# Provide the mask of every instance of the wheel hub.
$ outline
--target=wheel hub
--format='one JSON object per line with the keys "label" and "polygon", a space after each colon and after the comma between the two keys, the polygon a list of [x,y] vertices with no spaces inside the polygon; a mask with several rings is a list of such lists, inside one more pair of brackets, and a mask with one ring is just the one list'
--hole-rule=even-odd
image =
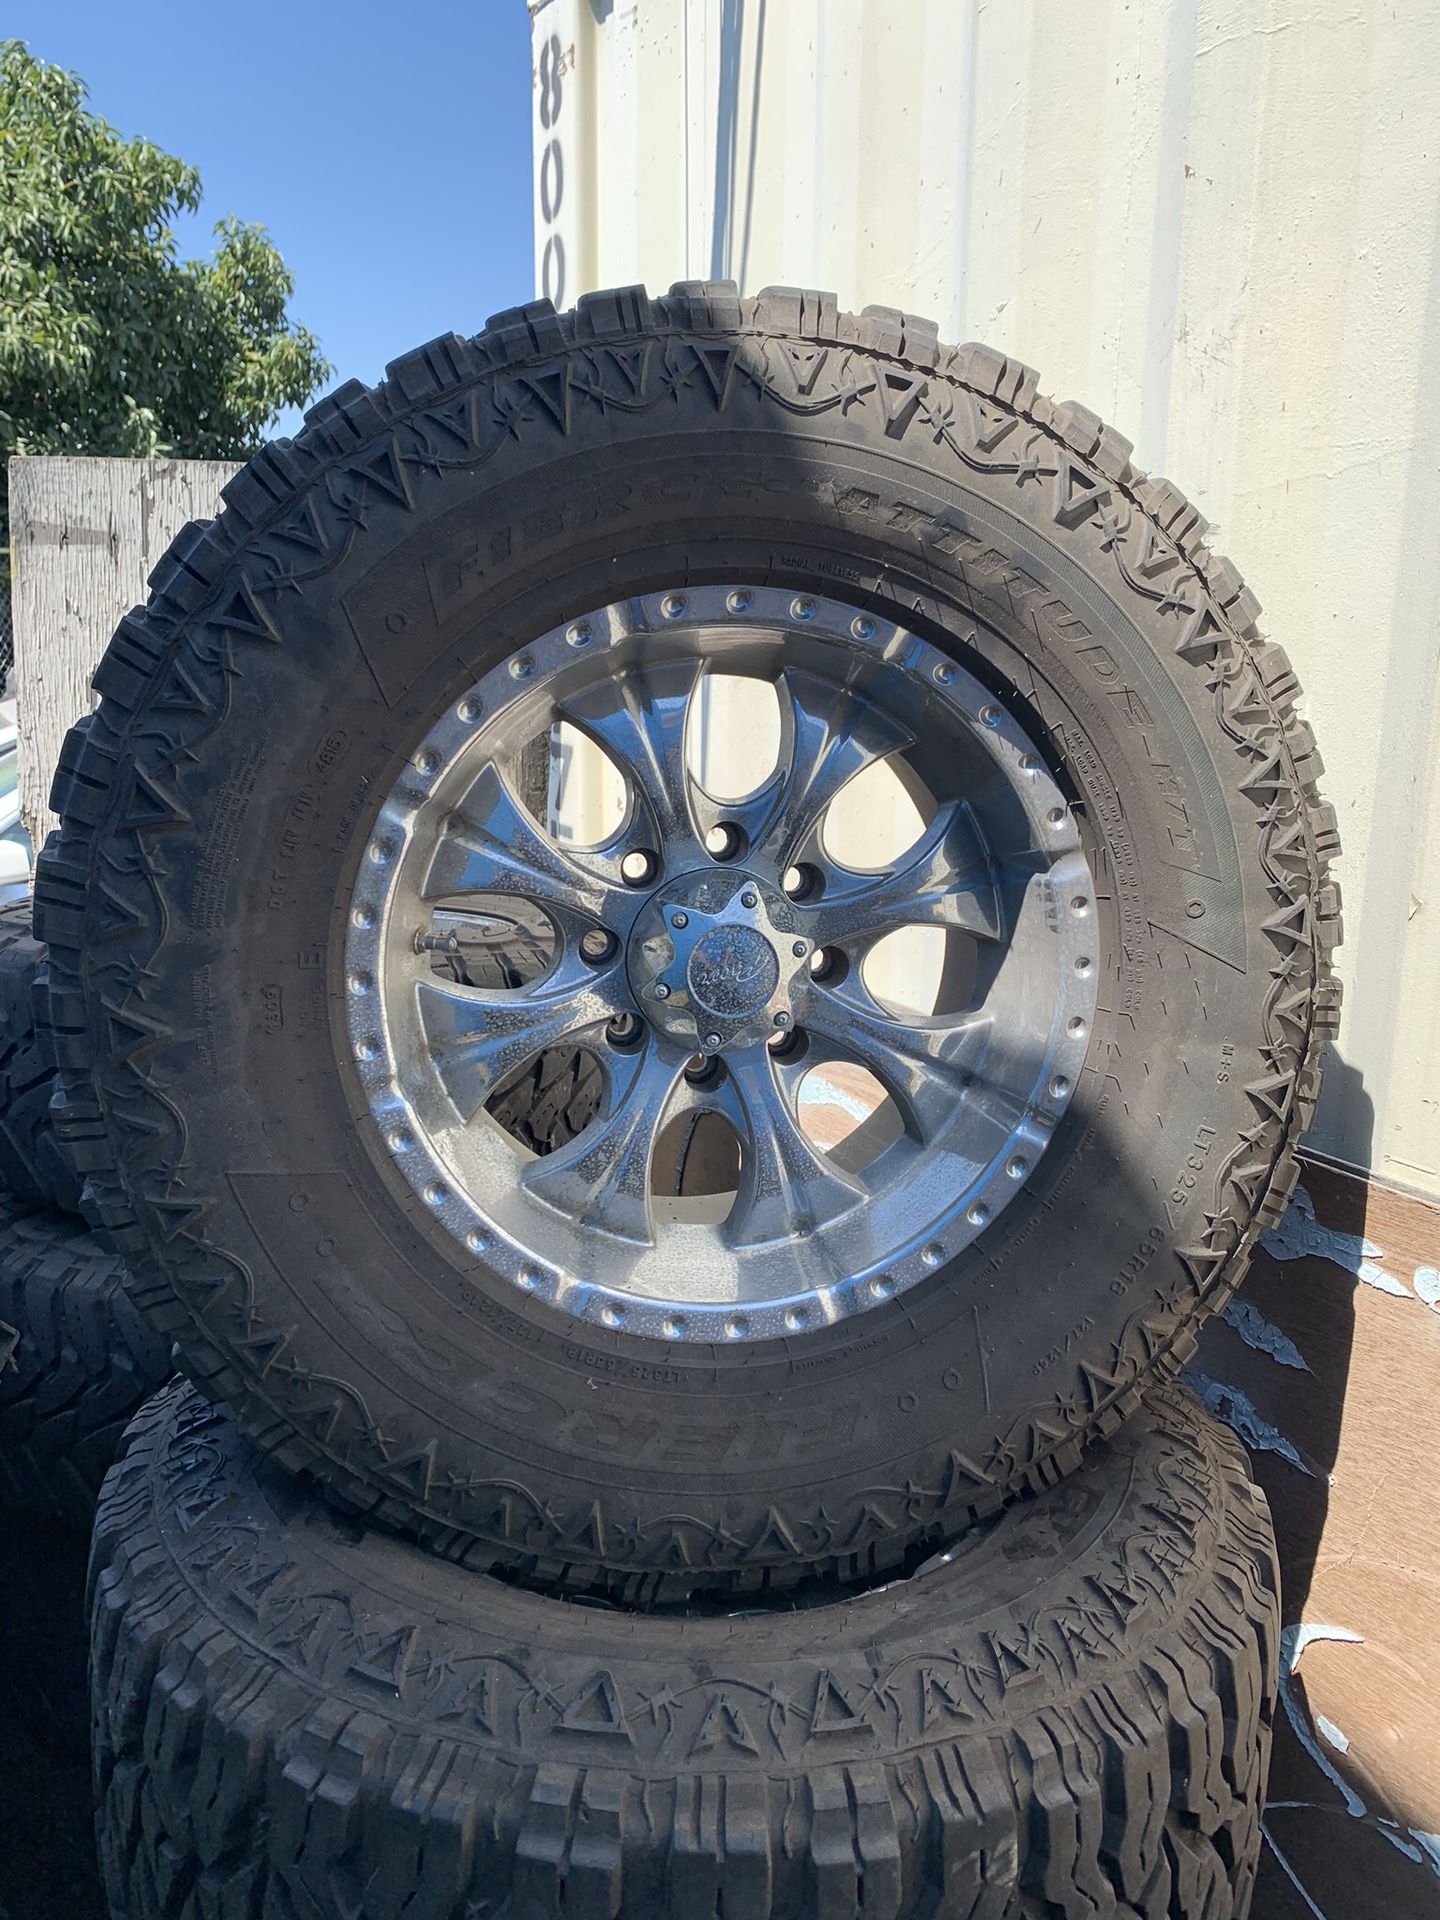
{"label": "wheel hub", "polygon": [[741,869],[694,872],[656,893],[638,916],[628,947],[628,973],[639,1007],[657,1031],[694,1053],[730,1052],[759,1043],[792,1026],[809,975],[812,941],[802,933],[793,903],[782,893]]}
{"label": "wheel hub", "polygon": [[[1085,1069],[1100,979],[1092,879],[1075,815],[1020,722],[957,659],[920,635],[839,600],[740,583],[662,591],[591,610],[498,660],[438,715],[381,802],[349,903],[345,982],[352,1059],[380,1144],[442,1232],[521,1293],[587,1323],[673,1342],[781,1339],[878,1305],[940,1271],[1023,1191]],[[625,801],[606,839],[569,842],[529,809],[510,782],[529,745],[566,724],[599,748],[619,775]],[[773,770],[740,795],[708,790],[687,744],[691,719],[734,672],[769,684],[775,730]],[[601,1065],[599,1103],[571,1138],[542,1156],[522,1158],[488,1103],[556,1050],[587,1053]],[[913,840],[869,864],[848,864],[834,810],[872,766],[889,761],[918,796]],[[723,1220],[669,1191],[674,1122],[711,1116],[726,1124],[739,1147],[738,1185]],[[492,986],[438,959],[467,913],[480,930],[536,913],[549,926],[547,962]],[[866,976],[892,933],[920,929],[944,961],[916,1011],[876,996]],[[830,1151],[811,1117],[855,1110],[877,1122]]]}

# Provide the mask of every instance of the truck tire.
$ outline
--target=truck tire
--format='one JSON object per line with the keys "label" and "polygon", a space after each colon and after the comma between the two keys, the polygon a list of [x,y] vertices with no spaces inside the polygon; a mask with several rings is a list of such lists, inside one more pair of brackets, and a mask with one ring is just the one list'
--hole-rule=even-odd
{"label": "truck tire", "polygon": [[81,1221],[50,1212],[31,1210],[0,1194],[0,1505],[55,1518],[88,1532],[100,1486],[130,1417],[172,1375],[168,1343],[154,1331],[125,1287],[124,1266]]}
{"label": "truck tire", "polygon": [[76,1214],[80,1208],[80,1183],[57,1137],[50,1109],[55,1080],[53,1053],[36,1017],[35,988],[46,950],[32,933],[30,900],[0,904],[0,1186],[22,1199]]}
{"label": "truck tire", "polygon": [[[539,302],[397,360],[377,390],[347,385],[228,484],[219,520],[184,530],[96,672],[99,710],[69,736],[53,792],[64,826],[39,865],[37,924],[49,944],[66,1129],[102,1221],[196,1376],[286,1465],[314,1470],[351,1502],[473,1560],[555,1582],[657,1592],[865,1575],[1066,1471],[1184,1359],[1287,1200],[1337,1006],[1335,827],[1288,661],[1256,631],[1256,602],[1175,487],[1137,472],[1119,435],[989,348],[943,348],[926,322],[776,288],[744,301],[719,284],[592,295],[566,316]],[[628,769],[623,823],[596,848],[557,842],[504,773],[559,716]],[[773,775],[737,801],[704,794],[682,746],[694,675],[717,662],[767,684],[780,744]],[[589,1127],[533,1161],[479,1111],[528,1056],[565,1043],[601,1062],[607,1094]],[[930,824],[878,874],[831,857],[828,801],[883,760]],[[682,1220],[653,1205],[647,1159],[674,1119],[717,1112],[741,1148],[730,1215],[708,1177]],[[867,1165],[815,1146],[799,1120],[802,1077],[835,1059],[880,1081],[894,1125],[861,1128]],[[496,898],[550,925],[547,967],[506,991],[453,977],[453,942]],[[943,943],[945,972],[928,1016],[877,1003],[863,973],[879,929],[920,918]]]}
{"label": "truck tire", "polygon": [[242,1443],[232,1415],[178,1385],[142,1413],[101,1498],[92,1563],[92,1648],[100,1854],[113,1912],[159,1920],[227,1914],[449,1920],[472,1914],[694,1920],[703,1915],[1030,1920],[1244,1920],[1256,1865],[1276,1680],[1278,1609],[1270,1518],[1237,1443],[1179,1389],[1164,1390],[1064,1484],[1009,1509],[910,1577],[860,1594],[827,1589],[756,1611],[644,1615],[546,1597],[447,1565],[402,1540],[347,1523]]}

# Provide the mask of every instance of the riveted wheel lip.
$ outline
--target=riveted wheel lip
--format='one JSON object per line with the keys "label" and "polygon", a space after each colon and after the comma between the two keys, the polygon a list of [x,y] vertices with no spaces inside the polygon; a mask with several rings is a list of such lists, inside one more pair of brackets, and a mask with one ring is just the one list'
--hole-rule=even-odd
{"label": "riveted wheel lip", "polygon": [[[906,627],[836,598],[753,584],[671,587],[573,615],[509,655],[448,705],[411,753],[374,819],[348,905],[345,972],[350,1068],[359,1078],[374,1138],[424,1204],[427,1217],[490,1273],[582,1322],[670,1342],[731,1344],[786,1337],[866,1311],[919,1283],[970,1245],[1014,1197],[1047,1148],[1081,1078],[1094,1025],[1098,980],[1088,913],[1095,890],[1076,822],[1040,750],[1001,702],[952,655]],[[1028,942],[1025,974],[1012,973],[1006,1043],[1020,1061],[1004,1091],[1010,1123],[991,1152],[919,1157],[926,1178],[838,1204],[803,1236],[826,1241],[823,1279],[797,1271],[794,1236],[786,1231],[727,1248],[723,1232],[666,1229],[651,1242],[615,1228],[605,1203],[580,1216],[527,1192],[510,1141],[451,1097],[451,1086],[424,1064],[434,1036],[423,1013],[433,989],[415,980],[413,921],[425,910],[446,832],[467,832],[463,807],[482,779],[501,791],[497,763],[551,714],[625,673],[680,672],[686,660],[743,671],[761,655],[833,671],[845,685],[876,689],[925,726],[941,720],[992,775],[1036,865],[1007,936]],[[602,878],[584,907],[615,936],[605,964],[567,974],[563,925],[551,971],[529,985],[558,1004],[572,990],[595,995],[594,1029],[603,1013],[662,1015],[655,1043],[674,1086],[688,1054],[736,1049],[735,1068],[750,1073],[763,1034],[754,1022],[685,1038],[675,1030],[673,1003],[649,1005],[636,993],[632,944],[677,878],[673,845],[657,830],[653,870],[639,886],[619,871],[628,823],[589,862]],[[783,942],[785,979],[764,1016],[782,1031],[803,1023],[815,989],[795,943]],[[763,845],[710,871],[754,882],[782,903],[785,860]],[[512,1008],[470,1011],[474,1032],[499,1033]]]}

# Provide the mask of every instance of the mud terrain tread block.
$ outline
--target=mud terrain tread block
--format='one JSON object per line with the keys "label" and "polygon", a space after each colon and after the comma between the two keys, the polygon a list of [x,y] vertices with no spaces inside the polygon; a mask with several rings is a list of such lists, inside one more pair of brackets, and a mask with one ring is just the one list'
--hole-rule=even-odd
{"label": "mud terrain tread block", "polygon": [[20,1199],[78,1214],[82,1187],[57,1136],[50,1109],[55,1086],[55,1059],[44,1025],[43,1001],[37,1000],[36,984],[44,965],[45,949],[31,929],[32,908],[29,899],[0,905],[0,1187]]}
{"label": "mud terrain tread block", "polygon": [[172,1375],[168,1345],[149,1325],[125,1286],[122,1264],[82,1222],[48,1211],[30,1209],[0,1194],[0,1320],[17,1334],[9,1364],[0,1368],[0,1504],[60,1519],[88,1532],[101,1482],[115,1454],[127,1420]]}
{"label": "mud terrain tread block", "polygon": [[1123,1436],[1092,1451],[1077,1481],[1016,1507],[932,1572],[805,1613],[649,1617],[594,1611],[438,1566],[416,1548],[342,1524],[242,1444],[231,1416],[178,1384],[141,1413],[101,1499],[90,1584],[100,1854],[114,1910],[168,1920],[221,1910],[276,1916],[315,1911],[602,1916],[609,1920],[934,1913],[979,1920],[1245,1920],[1257,1861],[1279,1656],[1276,1568],[1269,1517],[1237,1443],[1177,1389],[1155,1393]]}

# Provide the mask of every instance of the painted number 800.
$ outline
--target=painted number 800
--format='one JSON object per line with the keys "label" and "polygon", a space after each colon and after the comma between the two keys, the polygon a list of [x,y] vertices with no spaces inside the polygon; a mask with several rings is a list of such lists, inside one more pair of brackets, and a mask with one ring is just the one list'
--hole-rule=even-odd
{"label": "painted number 800", "polygon": [[[551,34],[541,50],[538,72],[540,92],[539,111],[541,129],[550,135],[542,151],[539,176],[540,213],[544,228],[552,229],[558,220],[564,196],[564,161],[558,126],[563,100],[564,53],[557,35]],[[558,309],[564,305],[565,283],[565,258],[563,237],[557,230],[546,233],[542,255],[541,291]]]}

